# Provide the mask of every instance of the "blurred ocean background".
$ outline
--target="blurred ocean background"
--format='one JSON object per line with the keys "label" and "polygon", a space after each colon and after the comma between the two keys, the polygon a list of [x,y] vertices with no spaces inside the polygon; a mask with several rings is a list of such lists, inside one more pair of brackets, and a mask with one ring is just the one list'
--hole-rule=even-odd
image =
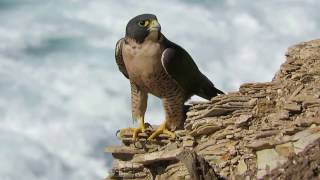
{"label": "blurred ocean background", "polygon": [[[83,180],[101,179],[106,176],[111,166],[111,157],[103,153],[104,146],[119,144],[114,134],[117,129],[132,126],[129,82],[118,70],[114,58],[114,47],[117,40],[123,37],[126,24],[131,17],[144,13],[152,13],[156,14],[166,37],[182,46],[192,55],[199,67],[214,83],[217,87],[227,92],[238,90],[240,84],[247,82],[261,82],[270,81],[284,59],[284,55],[288,46],[320,37],[320,18],[319,14],[320,0],[272,0],[266,1],[236,0],[215,1],[209,0],[173,0],[169,1],[159,0],[150,1],[114,0],[0,0],[0,180]],[[146,121],[157,124],[164,118],[159,99],[150,97]]]}

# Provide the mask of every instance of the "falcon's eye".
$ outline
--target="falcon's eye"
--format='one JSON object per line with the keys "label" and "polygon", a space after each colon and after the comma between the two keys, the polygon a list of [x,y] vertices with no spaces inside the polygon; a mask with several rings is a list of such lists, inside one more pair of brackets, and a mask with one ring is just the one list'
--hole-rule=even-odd
{"label": "falcon's eye", "polygon": [[139,26],[144,27],[148,26],[149,22],[149,20],[141,20],[143,21],[139,21],[138,24]]}

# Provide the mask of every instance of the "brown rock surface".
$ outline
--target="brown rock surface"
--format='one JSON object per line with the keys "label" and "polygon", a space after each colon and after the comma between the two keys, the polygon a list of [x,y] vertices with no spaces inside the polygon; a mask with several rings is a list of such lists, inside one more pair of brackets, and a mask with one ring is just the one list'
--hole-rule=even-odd
{"label": "brown rock surface", "polygon": [[115,159],[113,167],[107,179],[231,179],[320,179],[320,40],[315,40],[290,47],[286,55],[286,60],[271,82],[263,83],[246,83],[240,86],[239,92],[234,92],[212,98],[209,102],[193,103],[187,114],[184,129],[177,131],[177,138],[172,140],[165,136],[161,136],[155,141],[147,142],[146,138],[150,134],[140,133],[138,142],[131,142],[132,132],[124,133],[122,140],[123,146],[106,148],[108,152],[112,153]]}

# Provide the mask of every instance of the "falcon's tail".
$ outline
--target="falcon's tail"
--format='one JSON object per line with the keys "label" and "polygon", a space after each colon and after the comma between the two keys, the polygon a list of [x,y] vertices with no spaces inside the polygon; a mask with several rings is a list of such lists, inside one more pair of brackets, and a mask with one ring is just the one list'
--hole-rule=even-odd
{"label": "falcon's tail", "polygon": [[205,78],[202,84],[202,85],[199,90],[196,94],[201,97],[205,99],[209,100],[213,97],[217,96],[219,94],[225,94],[224,92],[216,88],[210,80],[204,76]]}

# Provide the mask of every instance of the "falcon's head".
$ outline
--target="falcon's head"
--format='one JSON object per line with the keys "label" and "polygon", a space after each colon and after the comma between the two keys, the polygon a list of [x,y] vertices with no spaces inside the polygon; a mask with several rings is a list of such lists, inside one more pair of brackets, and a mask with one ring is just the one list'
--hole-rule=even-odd
{"label": "falcon's head", "polygon": [[140,43],[142,43],[149,35],[153,35],[155,36],[150,38],[159,38],[161,27],[157,20],[157,18],[155,15],[151,14],[141,14],[143,15],[139,15],[131,19],[128,23],[126,27],[126,37],[132,38],[133,39]]}

